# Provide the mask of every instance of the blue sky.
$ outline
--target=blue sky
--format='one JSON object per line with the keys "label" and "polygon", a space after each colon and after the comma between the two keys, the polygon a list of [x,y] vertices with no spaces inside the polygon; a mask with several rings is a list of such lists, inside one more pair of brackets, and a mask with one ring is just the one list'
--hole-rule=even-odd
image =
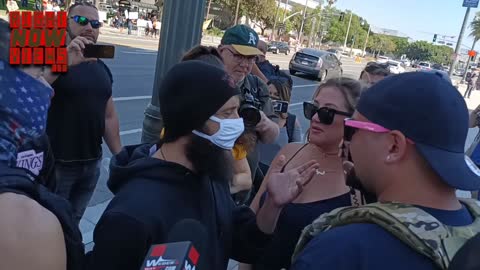
{"label": "blue sky", "polygon": [[[421,40],[432,41],[433,33],[455,36],[454,40],[457,40],[466,10],[463,6],[462,8],[463,0],[338,0],[335,6],[339,9],[343,10],[348,9],[364,18],[373,26],[397,30],[407,35],[415,40]],[[462,44],[470,47],[473,41],[469,36],[470,29],[467,27]],[[468,22],[472,21],[479,8],[471,8]],[[480,49],[480,44],[478,44],[476,49]]]}

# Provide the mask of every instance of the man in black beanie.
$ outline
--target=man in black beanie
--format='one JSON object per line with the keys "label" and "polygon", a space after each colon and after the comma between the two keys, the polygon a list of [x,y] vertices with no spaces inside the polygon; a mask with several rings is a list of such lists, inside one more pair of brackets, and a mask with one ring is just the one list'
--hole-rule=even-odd
{"label": "man in black beanie", "polygon": [[[285,159],[273,166],[274,172],[268,188],[268,195],[264,207],[256,215],[247,206],[236,207],[230,196],[229,181],[232,176],[230,169],[232,159],[231,150],[236,140],[244,130],[243,119],[238,116],[239,92],[232,79],[222,69],[200,61],[186,61],[175,66],[168,72],[162,83],[159,96],[165,131],[162,141],[156,145],[147,144],[127,147],[112,159],[108,186],[115,195],[98,223],[94,233],[95,248],[88,255],[87,269],[139,269],[151,244],[161,244],[169,241],[169,233],[174,225],[185,219],[195,219],[205,227],[205,240],[196,269],[225,270],[231,257],[243,262],[254,262],[269,239],[283,206],[297,197],[306,183],[311,179],[318,165],[313,161],[286,173],[279,173]],[[164,267],[171,266],[172,258],[162,256]]]}

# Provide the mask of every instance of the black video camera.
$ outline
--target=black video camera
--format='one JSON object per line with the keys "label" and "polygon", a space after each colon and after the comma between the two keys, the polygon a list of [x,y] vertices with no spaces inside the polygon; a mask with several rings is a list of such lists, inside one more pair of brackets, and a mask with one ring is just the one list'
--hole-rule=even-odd
{"label": "black video camera", "polygon": [[261,118],[260,110],[258,108],[261,106],[259,102],[249,93],[245,93],[244,98],[240,105],[239,112],[240,117],[242,117],[245,125],[247,127],[254,127],[260,122]]}

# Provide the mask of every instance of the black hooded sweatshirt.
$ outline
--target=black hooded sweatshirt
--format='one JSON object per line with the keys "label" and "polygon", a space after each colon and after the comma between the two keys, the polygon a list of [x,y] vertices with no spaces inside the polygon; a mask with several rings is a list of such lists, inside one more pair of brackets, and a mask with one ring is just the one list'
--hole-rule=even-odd
{"label": "black hooded sweatshirt", "polygon": [[108,186],[115,195],[100,219],[94,231],[95,248],[87,255],[88,269],[136,270],[140,268],[146,254],[151,245],[165,243],[169,232],[173,225],[183,219],[196,219],[205,226],[208,235],[207,248],[200,255],[200,264],[204,266],[198,270],[227,270],[228,259],[232,258],[245,263],[254,263],[270,239],[270,235],[265,234],[258,229],[254,212],[246,206],[237,207],[231,198],[227,180],[216,181],[204,176],[200,176],[180,165],[151,157],[157,149],[155,145],[143,144],[144,145],[126,147],[117,155],[112,158]]}

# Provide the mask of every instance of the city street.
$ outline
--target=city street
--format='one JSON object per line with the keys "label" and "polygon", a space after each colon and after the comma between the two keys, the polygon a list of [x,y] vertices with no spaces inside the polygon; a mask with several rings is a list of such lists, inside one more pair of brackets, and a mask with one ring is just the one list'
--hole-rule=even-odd
{"label": "city street", "polygon": [[[158,39],[130,36],[123,34],[108,33],[100,35],[99,43],[110,43],[116,45],[116,55],[114,60],[104,60],[111,70],[114,78],[114,87],[113,92],[115,104],[119,115],[122,145],[140,144],[141,132],[144,116],[144,111],[149,102],[152,91],[157,53]],[[104,145],[104,158],[102,162],[101,176],[94,195],[80,224],[83,235],[84,243],[88,244],[87,249],[92,248],[93,229],[112,196],[105,183],[108,178],[108,167],[111,155],[108,149]],[[319,82],[300,75],[301,76],[293,76],[294,84],[290,108],[290,112],[296,114],[304,131],[308,128],[308,121],[303,117],[302,102],[310,99]],[[356,63],[351,59],[345,57],[341,59],[344,76],[358,78],[365,63]],[[266,58],[274,64],[278,64],[284,70],[288,69],[288,63],[293,54],[287,55],[277,55],[269,53]],[[475,91],[467,102],[468,108],[473,109],[480,103],[480,91]],[[467,143],[469,145],[477,131],[476,129],[471,129]],[[202,43],[206,45],[216,45],[210,40],[203,40]],[[460,92],[464,89],[459,87]]]}

